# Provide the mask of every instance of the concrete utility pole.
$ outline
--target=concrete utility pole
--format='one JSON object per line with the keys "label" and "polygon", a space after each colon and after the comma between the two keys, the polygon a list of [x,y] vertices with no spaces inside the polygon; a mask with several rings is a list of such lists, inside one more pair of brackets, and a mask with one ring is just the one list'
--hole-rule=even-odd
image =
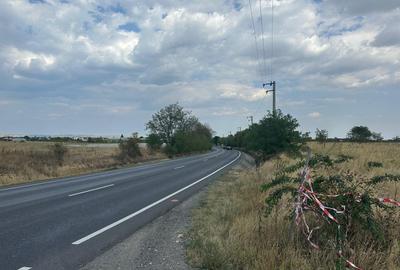
{"label": "concrete utility pole", "polygon": [[240,127],[238,127],[238,131],[241,132],[242,128]]}
{"label": "concrete utility pole", "polygon": [[253,124],[253,116],[247,116],[248,121],[250,121],[250,126],[254,125]]}
{"label": "concrete utility pole", "polygon": [[270,89],[266,90],[266,94],[270,93],[268,92],[273,92],[273,111],[272,109],[273,115],[276,115],[276,82],[274,81],[270,81],[272,82],[266,83],[263,84],[263,88],[265,88],[265,86],[272,86],[272,89]]}

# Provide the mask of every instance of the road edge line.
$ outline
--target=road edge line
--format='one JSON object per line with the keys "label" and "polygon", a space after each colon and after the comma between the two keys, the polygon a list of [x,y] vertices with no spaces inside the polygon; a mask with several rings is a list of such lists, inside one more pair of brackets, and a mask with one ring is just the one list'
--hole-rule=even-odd
{"label": "road edge line", "polygon": [[178,190],[143,208],[135,212],[100,229],[80,239],[73,242],[72,244],[75,245],[79,245],[104,232],[112,228],[117,226],[122,223],[136,216],[157,205],[165,201],[187,189],[201,182],[220,171],[237,161],[241,156],[241,152],[239,151],[238,150],[239,155],[233,160],[211,173],[182,188]]}

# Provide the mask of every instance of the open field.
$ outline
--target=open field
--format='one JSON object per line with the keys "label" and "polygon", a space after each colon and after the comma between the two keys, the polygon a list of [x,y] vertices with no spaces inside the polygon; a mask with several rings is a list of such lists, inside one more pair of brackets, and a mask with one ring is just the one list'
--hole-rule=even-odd
{"label": "open field", "polygon": [[[271,181],[275,172],[285,164],[293,164],[294,160],[284,156],[265,162],[258,171],[245,171],[238,175],[228,175],[212,186],[200,207],[193,212],[193,226],[190,232],[190,240],[187,251],[188,258],[192,266],[209,269],[334,269],[337,258],[335,248],[326,248],[318,250],[312,249],[302,233],[298,229],[293,219],[288,217],[288,213],[293,210],[293,202],[286,196],[267,218],[265,214],[265,199],[267,194],[260,191],[260,186]],[[324,144],[309,143],[313,153],[326,154],[333,156],[346,155],[354,157],[350,161],[336,165],[332,168],[313,172],[323,175],[334,175],[342,173],[355,173],[358,179],[368,179],[374,176],[388,174],[400,175],[400,144],[390,143],[367,143],[363,144],[347,143],[330,143]],[[379,244],[361,231],[352,236],[347,253],[350,260],[364,269],[400,269],[400,209],[393,209],[388,216],[381,213],[376,209],[386,237],[384,244]],[[378,185],[374,193],[379,196],[400,199],[400,183],[390,182]],[[371,167],[367,165],[371,162],[382,162],[383,167]]]}
{"label": "open field", "polygon": [[[67,176],[107,169],[125,165],[120,162],[118,158],[119,150],[117,145],[95,145],[86,144],[66,144],[67,151],[61,166],[58,162],[53,149],[54,143],[40,142],[0,142],[0,185],[5,185],[14,184],[57,177]],[[142,156],[133,162],[139,162],[149,160],[165,158],[162,153],[151,154],[143,148],[141,148]]]}

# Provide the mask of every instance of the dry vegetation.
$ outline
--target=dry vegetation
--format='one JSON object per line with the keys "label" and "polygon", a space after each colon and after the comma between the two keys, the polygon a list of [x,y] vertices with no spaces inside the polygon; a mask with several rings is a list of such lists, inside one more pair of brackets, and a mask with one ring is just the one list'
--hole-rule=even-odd
{"label": "dry vegetation", "polygon": [[[6,185],[26,182],[43,179],[80,174],[117,167],[124,165],[118,158],[119,151],[118,146],[112,147],[97,147],[81,145],[70,145],[66,144],[67,151],[61,166],[54,151],[54,143],[38,142],[0,142],[0,185]],[[133,162],[138,162],[155,159],[166,158],[163,154],[158,153],[154,154],[142,149],[142,156]]]}
{"label": "dry vegetation", "polygon": [[[334,248],[317,250],[312,249],[297,228],[292,218],[288,218],[288,214],[293,208],[293,203],[289,201],[287,196],[267,218],[264,214],[266,194],[260,191],[260,186],[264,183],[271,181],[274,172],[284,163],[289,164],[294,161],[282,156],[264,164],[259,171],[249,171],[228,175],[211,187],[201,206],[194,210],[193,226],[190,232],[190,239],[187,251],[188,258],[192,265],[205,269],[335,269],[336,255]],[[328,154],[332,156],[347,155],[355,158],[348,162],[340,164],[334,171],[321,171],[320,174],[331,174],[349,171],[356,173],[362,179],[387,173],[400,174],[400,144],[390,143],[367,143],[363,144],[343,143],[329,143],[325,145],[314,143],[309,143],[313,153]],[[354,238],[349,251],[350,259],[364,269],[400,269],[400,209],[394,209],[389,216],[382,216],[381,220],[387,237],[385,247],[379,246],[370,238],[361,233]],[[400,200],[400,183],[385,183],[377,187],[376,194]],[[370,161],[383,163],[383,167],[368,167]]]}

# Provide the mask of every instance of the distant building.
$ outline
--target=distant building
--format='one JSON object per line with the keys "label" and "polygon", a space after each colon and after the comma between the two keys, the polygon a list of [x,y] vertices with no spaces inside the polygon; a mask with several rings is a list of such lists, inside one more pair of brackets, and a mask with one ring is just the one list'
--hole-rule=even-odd
{"label": "distant building", "polygon": [[22,137],[14,137],[12,140],[12,141],[17,142],[26,142],[27,141],[26,138]]}

